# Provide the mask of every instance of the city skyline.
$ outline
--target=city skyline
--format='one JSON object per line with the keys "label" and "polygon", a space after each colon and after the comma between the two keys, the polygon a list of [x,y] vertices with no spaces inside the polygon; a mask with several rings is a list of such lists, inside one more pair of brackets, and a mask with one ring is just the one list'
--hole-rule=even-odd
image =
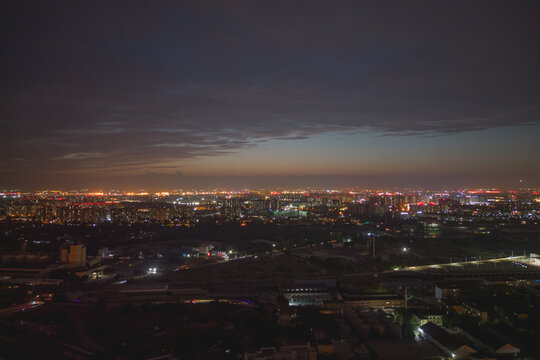
{"label": "city skyline", "polygon": [[0,161],[0,188],[30,191],[47,188],[132,189],[164,190],[181,188],[364,187],[429,187],[433,188],[536,187],[540,184],[540,171],[531,160],[540,156],[537,136],[540,132],[540,63],[538,8],[537,2],[488,2],[466,3],[369,3],[345,2],[340,7],[327,4],[276,2],[259,6],[248,2],[163,4],[156,6],[135,2],[105,6],[77,4],[3,3],[1,12],[2,44],[0,93],[4,101],[0,111],[2,154]]}
{"label": "city skyline", "polygon": [[0,359],[156,360],[505,359],[540,359],[540,113],[540,0],[427,1],[212,0],[0,1]]}

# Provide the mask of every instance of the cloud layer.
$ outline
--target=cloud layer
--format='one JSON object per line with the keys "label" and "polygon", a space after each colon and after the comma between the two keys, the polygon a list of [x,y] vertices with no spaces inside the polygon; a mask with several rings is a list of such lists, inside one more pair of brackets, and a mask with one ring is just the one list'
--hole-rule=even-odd
{"label": "cloud layer", "polygon": [[51,4],[18,2],[2,3],[0,10],[0,94],[2,101],[0,113],[2,152],[0,167],[8,186],[31,174],[38,178],[47,174],[103,173],[111,175],[163,170],[171,173],[170,163],[201,156],[212,156],[230,152],[247,152],[263,143],[278,139],[293,142],[330,132],[373,132],[374,136],[438,136],[503,127],[532,125],[540,123],[540,27],[538,2],[385,2],[367,3],[354,1],[343,3],[274,1],[265,3],[245,2],[128,2],[101,6],[94,3]]}

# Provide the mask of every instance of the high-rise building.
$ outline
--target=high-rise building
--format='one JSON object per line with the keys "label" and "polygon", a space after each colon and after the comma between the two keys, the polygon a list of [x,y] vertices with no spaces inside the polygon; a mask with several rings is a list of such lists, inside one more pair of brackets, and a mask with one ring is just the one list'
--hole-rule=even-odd
{"label": "high-rise building", "polygon": [[436,222],[425,222],[424,225],[424,237],[427,238],[439,238],[441,233],[440,224]]}
{"label": "high-rise building", "polygon": [[64,246],[60,249],[60,261],[68,264],[68,267],[84,267],[86,263],[86,247],[81,244],[71,244]]}

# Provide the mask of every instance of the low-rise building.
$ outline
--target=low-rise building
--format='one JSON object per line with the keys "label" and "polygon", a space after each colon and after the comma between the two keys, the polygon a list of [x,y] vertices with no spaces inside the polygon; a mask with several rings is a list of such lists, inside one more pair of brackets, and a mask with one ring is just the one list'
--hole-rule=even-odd
{"label": "low-rise building", "polygon": [[330,292],[326,286],[322,284],[318,285],[296,285],[293,287],[283,288],[282,292],[285,297],[289,301],[289,305],[294,306],[322,306],[324,302],[332,300],[332,296]]}
{"label": "low-rise building", "polygon": [[373,294],[351,295],[343,295],[343,303],[345,308],[369,308],[376,309],[399,308],[405,307],[405,301],[404,297],[398,294],[392,293],[384,293],[380,294]]}
{"label": "low-rise building", "polygon": [[387,360],[442,360],[444,358],[434,346],[425,341],[419,341],[400,339],[390,339],[386,340],[378,339],[371,339],[365,343],[375,356],[376,359]]}
{"label": "low-rise building", "polygon": [[433,323],[429,322],[418,329],[422,336],[422,337],[433,344],[449,357],[453,359],[468,359],[473,354],[477,352],[472,346],[471,342],[462,336],[450,333],[443,328]]}
{"label": "low-rise building", "polygon": [[521,350],[510,342],[511,341],[494,330],[480,326],[471,324],[462,325],[458,328],[458,332],[478,346],[487,350],[497,355],[512,356],[517,356]]}
{"label": "low-rise building", "polygon": [[283,346],[278,350],[274,347],[265,347],[253,353],[244,352],[244,360],[317,360],[317,353],[316,349],[308,344],[305,345]]}
{"label": "low-rise building", "polygon": [[423,326],[429,322],[431,322],[439,326],[443,326],[443,316],[442,314],[430,313],[419,310],[414,312],[413,315],[416,319],[419,325],[419,326]]}

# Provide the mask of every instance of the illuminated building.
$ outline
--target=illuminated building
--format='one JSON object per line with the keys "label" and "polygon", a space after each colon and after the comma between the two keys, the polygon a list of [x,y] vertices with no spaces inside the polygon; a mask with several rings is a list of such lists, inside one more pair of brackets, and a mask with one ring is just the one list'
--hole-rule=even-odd
{"label": "illuminated building", "polygon": [[436,238],[440,237],[440,224],[434,222],[430,222],[428,223],[424,223],[424,237],[427,238]]}
{"label": "illuminated building", "polygon": [[84,267],[86,264],[86,247],[81,244],[70,244],[67,246],[63,246],[60,250],[60,261],[68,264],[68,267]]}

